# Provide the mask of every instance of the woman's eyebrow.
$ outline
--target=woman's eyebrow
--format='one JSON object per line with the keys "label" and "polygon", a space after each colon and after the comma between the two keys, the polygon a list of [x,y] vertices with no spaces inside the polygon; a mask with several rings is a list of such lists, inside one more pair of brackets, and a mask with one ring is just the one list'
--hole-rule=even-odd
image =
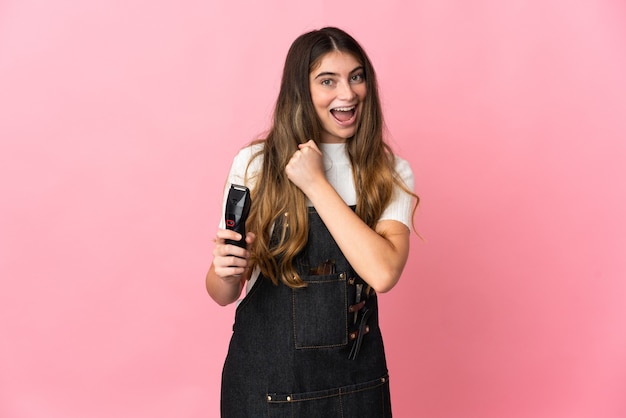
{"label": "woman's eyebrow", "polygon": [[349,73],[352,74],[355,72],[363,70],[365,68],[361,65],[359,66],[358,66]]}
{"label": "woman's eyebrow", "polygon": [[325,76],[335,77],[339,75],[337,73],[329,72],[321,72],[323,73],[319,73],[315,78],[316,79],[320,77],[327,77]]}
{"label": "woman's eyebrow", "polygon": [[[331,77],[335,77],[339,76],[339,74],[331,72],[323,72],[316,75],[315,79],[316,79],[320,77],[325,77],[329,76]],[[363,66],[359,66],[352,70],[351,70],[349,74],[352,74],[358,71],[363,70]]]}

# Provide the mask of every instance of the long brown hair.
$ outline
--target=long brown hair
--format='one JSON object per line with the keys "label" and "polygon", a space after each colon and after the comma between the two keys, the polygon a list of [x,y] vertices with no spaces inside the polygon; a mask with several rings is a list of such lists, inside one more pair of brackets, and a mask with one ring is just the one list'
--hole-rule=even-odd
{"label": "long brown hair", "polygon": [[[372,229],[391,200],[394,184],[416,197],[396,175],[393,152],[383,140],[383,120],[375,72],[369,59],[359,44],[347,33],[337,28],[327,27],[303,34],[294,41],[288,52],[284,66],[280,90],[274,112],[272,127],[263,141],[264,147],[253,158],[262,157],[262,168],[255,178],[255,185],[251,191],[252,204],[246,228],[258,234],[252,249],[251,264],[258,266],[263,274],[277,284],[279,280],[291,287],[301,287],[305,285],[293,267],[293,259],[306,245],[308,234],[308,212],[304,193],[288,179],[284,170],[291,157],[298,149],[298,145],[312,139],[319,144],[322,129],[312,102],[309,83],[309,75],[328,52],[337,51],[351,54],[363,67],[367,92],[354,136],[347,141],[347,150],[352,167],[357,195],[356,214]],[[272,228],[278,228],[280,239],[270,242]]]}

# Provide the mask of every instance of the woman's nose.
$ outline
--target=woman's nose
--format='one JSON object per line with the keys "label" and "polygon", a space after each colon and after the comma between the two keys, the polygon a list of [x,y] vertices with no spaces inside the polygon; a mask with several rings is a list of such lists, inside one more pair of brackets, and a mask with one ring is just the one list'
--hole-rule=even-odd
{"label": "woman's nose", "polygon": [[344,82],[340,83],[338,94],[338,98],[344,100],[349,101],[353,99],[356,95],[356,94],[353,89],[353,86],[348,82]]}

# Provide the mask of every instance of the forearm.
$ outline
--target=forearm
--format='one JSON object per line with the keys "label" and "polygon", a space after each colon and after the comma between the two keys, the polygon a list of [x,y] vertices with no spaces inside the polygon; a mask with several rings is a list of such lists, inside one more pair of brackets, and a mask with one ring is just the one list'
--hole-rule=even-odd
{"label": "forearm", "polygon": [[209,294],[213,300],[221,306],[225,306],[236,301],[240,296],[243,286],[243,279],[234,276],[228,279],[224,279],[218,276],[215,272],[214,264],[212,264],[206,276],[206,287]]}
{"label": "forearm", "polygon": [[328,182],[322,182],[307,189],[307,194],[329,231],[352,266],[358,274],[362,278],[378,292],[385,292],[391,289],[398,281],[405,265],[408,255],[410,231],[401,223],[394,221],[384,221],[379,223],[374,230],[362,221],[345,203]]}

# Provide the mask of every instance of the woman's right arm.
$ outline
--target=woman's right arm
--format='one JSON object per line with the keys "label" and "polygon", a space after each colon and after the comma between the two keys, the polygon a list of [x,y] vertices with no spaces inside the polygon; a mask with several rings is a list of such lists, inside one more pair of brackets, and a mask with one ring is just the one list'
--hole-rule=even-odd
{"label": "woman's right arm", "polygon": [[[245,282],[249,274],[249,258],[250,254],[248,250],[231,244],[226,244],[225,239],[238,240],[241,238],[240,234],[231,230],[223,229],[219,229],[215,241],[215,247],[213,251],[213,261],[209,270],[206,276],[206,287],[209,294],[219,305],[224,306],[234,302],[239,298]],[[249,246],[253,242],[255,237],[253,233],[246,233],[246,241]]]}
{"label": "woman's right arm", "polygon": [[[241,235],[231,230],[225,229],[223,217],[215,241],[215,247],[213,251],[213,261],[206,277],[206,287],[209,294],[218,304],[224,306],[236,301],[240,296],[246,280],[251,274],[248,267],[249,253],[246,249],[224,243],[226,239],[239,240]],[[240,149],[234,159],[223,191],[222,208],[225,206],[230,184],[236,184],[245,185],[252,188],[255,183],[247,178],[254,178],[261,166],[261,158],[254,158],[262,148],[262,143]],[[254,241],[255,237],[253,233],[247,232],[246,239],[248,246]]]}

